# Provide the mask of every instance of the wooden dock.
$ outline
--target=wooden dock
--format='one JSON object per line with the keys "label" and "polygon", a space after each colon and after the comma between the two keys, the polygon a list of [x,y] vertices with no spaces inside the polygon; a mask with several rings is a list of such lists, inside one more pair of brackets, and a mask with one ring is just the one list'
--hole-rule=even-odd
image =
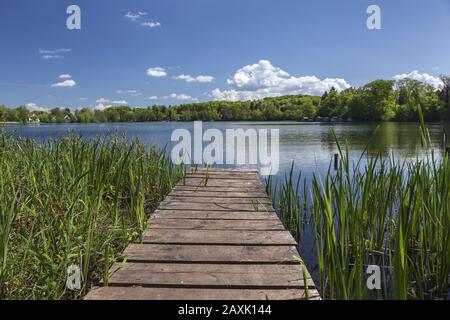
{"label": "wooden dock", "polygon": [[301,267],[293,257],[298,255],[295,241],[289,232],[285,230],[275,212],[260,180],[256,170],[241,170],[199,169],[186,175],[186,179],[178,184],[151,217],[148,230],[144,234],[142,243],[131,243],[123,253],[123,260],[115,263],[111,268],[108,286],[93,288],[86,298],[91,300],[102,299],[134,299],[207,300],[305,299],[307,294],[309,299],[318,299],[319,295],[309,274],[304,280]]}

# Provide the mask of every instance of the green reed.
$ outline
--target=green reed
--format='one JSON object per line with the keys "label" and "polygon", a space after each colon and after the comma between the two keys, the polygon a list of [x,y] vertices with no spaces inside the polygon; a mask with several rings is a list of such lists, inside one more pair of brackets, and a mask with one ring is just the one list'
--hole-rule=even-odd
{"label": "green reed", "polygon": [[[105,139],[85,140],[73,135],[39,144],[32,140],[13,137],[0,131],[0,299],[62,299],[82,297],[93,284],[101,280],[107,283],[109,267],[131,240],[138,240],[146,227],[149,216],[184,174],[183,166],[173,166],[164,150],[148,149],[137,140],[129,143],[124,136],[121,140],[115,135]],[[71,265],[81,266],[83,285],[81,291],[70,291],[65,288],[67,268]]]}
{"label": "green reed", "polygon": [[[360,160],[350,164],[347,146],[343,151],[338,143],[341,161],[336,172],[330,169],[325,176],[314,175],[311,181],[304,180],[304,190],[299,193],[297,180],[291,178],[294,170],[293,166],[286,178],[279,187],[269,178],[266,186],[272,198],[279,200],[273,204],[279,208],[283,223],[291,230],[295,229],[292,224],[298,214],[298,208],[303,206],[311,220],[311,225],[315,234],[315,249],[317,253],[318,286],[324,298],[337,299],[439,299],[447,297],[450,268],[450,166],[448,154],[440,161],[435,160],[433,151],[429,150],[429,155],[426,159],[399,163],[393,159],[387,160],[366,155],[367,159],[364,166]],[[382,290],[368,290],[366,283],[368,265],[378,265],[382,271]],[[425,137],[428,132],[422,129]]]}

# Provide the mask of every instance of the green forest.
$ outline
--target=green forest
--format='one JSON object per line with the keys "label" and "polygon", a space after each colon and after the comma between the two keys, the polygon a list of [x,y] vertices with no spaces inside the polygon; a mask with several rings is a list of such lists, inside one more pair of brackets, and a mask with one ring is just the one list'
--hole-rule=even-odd
{"label": "green forest", "polygon": [[298,121],[315,119],[322,117],[359,121],[418,121],[418,106],[421,106],[426,121],[450,121],[450,76],[441,76],[444,85],[438,90],[425,83],[409,79],[404,79],[399,81],[387,80],[376,80],[358,88],[350,88],[340,92],[333,88],[321,96],[295,95],[265,98],[261,100],[232,102],[226,101],[215,101],[185,104],[173,106],[155,105],[144,108],[140,107],[116,106],[101,110],[97,110],[86,107],[73,111],[69,109],[55,108],[47,112],[43,111],[30,112],[25,106],[10,108],[0,104],[0,122],[19,122],[23,123],[32,122],[54,123],[75,122],[86,123],[119,122],[172,121],[244,121],[249,120],[260,121],[289,120]]}

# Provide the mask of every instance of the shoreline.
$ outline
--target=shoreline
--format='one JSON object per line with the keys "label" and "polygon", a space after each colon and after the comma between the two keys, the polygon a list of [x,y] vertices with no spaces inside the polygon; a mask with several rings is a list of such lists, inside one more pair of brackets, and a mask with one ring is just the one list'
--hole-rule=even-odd
{"label": "shoreline", "polygon": [[[0,125],[6,125],[10,124],[19,125],[76,125],[90,125],[113,124],[147,124],[178,123],[192,123],[196,121],[200,121],[204,123],[248,123],[271,124],[284,124],[282,125],[291,124],[293,125],[298,124],[353,124],[357,125],[368,124],[384,124],[388,123],[401,124],[407,124],[418,123],[415,121],[304,121],[282,120],[218,120],[214,121],[206,120],[193,120],[185,121],[179,120],[181,121],[129,121],[107,122],[47,122],[33,123],[11,122],[0,122]],[[430,121],[424,123],[431,124],[450,124],[450,121]]]}

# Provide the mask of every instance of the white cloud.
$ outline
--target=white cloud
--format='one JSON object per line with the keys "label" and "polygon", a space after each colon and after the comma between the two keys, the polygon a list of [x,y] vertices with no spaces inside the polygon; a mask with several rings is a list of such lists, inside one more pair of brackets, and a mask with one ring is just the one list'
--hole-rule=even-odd
{"label": "white cloud", "polygon": [[397,81],[407,78],[414,80],[415,80],[428,84],[432,86],[436,89],[438,89],[442,88],[443,84],[442,80],[439,78],[426,73],[420,74],[419,71],[415,70],[407,74],[402,74],[396,75],[392,78]]}
{"label": "white cloud", "polygon": [[142,94],[142,92],[140,90],[136,89],[132,89],[130,90],[117,90],[116,93],[119,94],[128,94],[133,97],[141,96]]}
{"label": "white cloud", "polygon": [[97,104],[94,108],[94,110],[98,110],[102,111],[107,109],[111,107],[113,105],[105,105],[104,103],[101,103]]}
{"label": "white cloud", "polygon": [[111,104],[128,105],[128,102],[125,100],[113,100],[107,99],[102,97],[102,98],[97,99],[96,102],[99,106],[103,105],[103,107],[105,107],[107,103],[109,106],[107,107],[111,107]]}
{"label": "white cloud", "polygon": [[135,13],[131,12],[128,12],[124,17],[134,22],[135,21],[142,17],[143,16],[147,15],[147,13],[145,12],[139,12]]}
{"label": "white cloud", "polygon": [[275,67],[267,60],[262,60],[255,64],[245,66],[235,72],[233,77],[227,81],[231,88],[227,90],[221,90],[217,88],[212,91],[213,97],[217,100],[227,100],[231,101],[246,100],[254,100],[272,96],[278,96],[294,94],[300,94],[319,95],[329,90],[333,87],[339,91],[349,88],[350,86],[344,79],[336,78],[327,78],[322,80],[314,76],[308,76],[296,77],[279,68]]}
{"label": "white cloud", "polygon": [[140,24],[142,26],[152,28],[160,27],[161,25],[161,23],[159,22],[150,22],[146,21],[148,22],[144,22]]}
{"label": "white cloud", "polygon": [[97,99],[96,102],[101,104],[105,103],[109,103],[111,101],[108,99],[106,99],[102,97],[102,98]]}
{"label": "white cloud", "polygon": [[201,75],[194,77],[195,76],[181,74],[181,75],[174,77],[175,79],[179,80],[183,80],[187,82],[195,82],[206,83],[211,82],[215,79],[214,78],[213,76],[205,75]]}
{"label": "white cloud", "polygon": [[62,74],[58,76],[60,77],[58,78],[65,79],[70,79],[73,77],[69,74]]}
{"label": "white cloud", "polygon": [[[147,13],[145,12],[139,12],[135,13],[131,12],[127,12],[124,17],[128,19],[133,22],[135,22],[138,20],[142,17],[147,15]],[[149,21],[145,21],[139,24],[144,27],[154,28],[162,26],[161,25],[161,23],[156,21],[157,22]]]}
{"label": "white cloud", "polygon": [[39,49],[39,53],[40,55],[47,54],[53,54],[66,53],[71,51],[71,49],[62,48],[60,49]]}
{"label": "white cloud", "polygon": [[169,94],[171,95],[159,96],[151,96],[150,95],[149,100],[162,100],[173,99],[181,101],[198,101],[198,99],[189,95],[181,93],[182,94],[174,93]]}
{"label": "white cloud", "polygon": [[52,87],[72,87],[76,86],[76,82],[74,80],[70,79],[66,80],[63,80],[65,81],[55,83],[50,86]]}
{"label": "white cloud", "polygon": [[38,106],[36,103],[32,102],[28,103],[24,106],[31,112],[41,111],[43,112],[47,112],[50,110],[47,108]]}
{"label": "white cloud", "polygon": [[192,100],[190,101],[195,101],[199,100],[197,98],[193,98],[192,96],[184,94],[171,93],[169,96],[170,98],[183,101]]}
{"label": "white cloud", "polygon": [[61,48],[59,49],[39,49],[39,55],[40,55],[42,59],[47,60],[58,59],[62,57],[62,54],[67,53],[71,51],[71,49]]}
{"label": "white cloud", "polygon": [[42,57],[41,55],[42,59],[47,60],[58,59],[62,57],[59,55],[42,55]]}
{"label": "white cloud", "polygon": [[167,76],[167,73],[165,69],[161,67],[152,67],[147,69],[147,74],[148,76],[157,77],[163,77]]}
{"label": "white cloud", "polygon": [[128,102],[125,100],[113,100],[112,103],[113,104],[128,105]]}

